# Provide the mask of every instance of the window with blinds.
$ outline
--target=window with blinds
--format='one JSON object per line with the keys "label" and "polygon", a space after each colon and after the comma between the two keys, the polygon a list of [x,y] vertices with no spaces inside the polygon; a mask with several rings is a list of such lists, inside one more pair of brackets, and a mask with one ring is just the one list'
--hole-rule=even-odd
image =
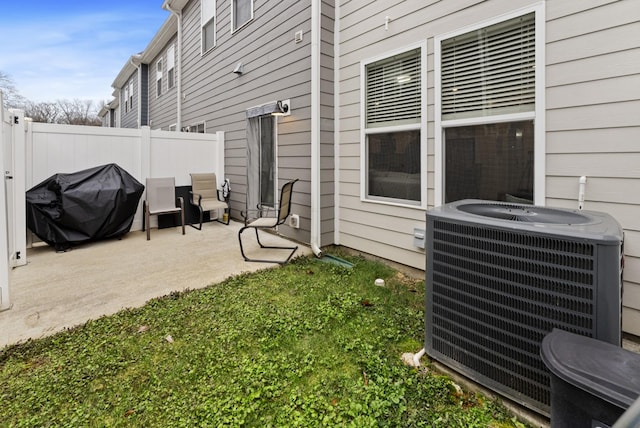
{"label": "window with blinds", "polygon": [[156,68],[156,93],[157,97],[161,96],[162,92],[162,82],[163,70],[162,61],[161,59],[157,61]]}
{"label": "window with blinds", "polygon": [[174,87],[175,79],[175,45],[171,45],[167,51],[167,80],[168,88],[170,89]]}
{"label": "window with blinds", "polygon": [[124,88],[124,110],[126,114],[129,110],[129,106],[128,102],[129,98],[129,87],[127,84]]}
{"label": "window with blinds", "polygon": [[216,4],[215,0],[201,0],[201,34],[202,52],[203,54],[213,48],[216,43],[216,15],[215,10]]}
{"label": "window with blinds", "polygon": [[421,116],[421,63],[420,48],[405,53],[366,65],[366,75],[365,122],[367,128],[419,123]]}
{"label": "window with blinds", "polygon": [[535,106],[535,17],[533,12],[520,17],[441,41],[441,108],[443,120],[533,111]]}

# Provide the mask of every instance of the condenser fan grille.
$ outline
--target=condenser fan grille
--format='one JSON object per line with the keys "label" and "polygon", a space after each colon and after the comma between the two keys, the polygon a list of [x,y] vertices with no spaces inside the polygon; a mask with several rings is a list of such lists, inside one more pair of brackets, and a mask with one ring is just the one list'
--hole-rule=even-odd
{"label": "condenser fan grille", "polygon": [[462,211],[471,214],[497,219],[521,222],[531,222],[553,224],[584,224],[589,222],[589,218],[581,214],[575,212],[554,210],[536,206],[528,206],[509,204],[472,203],[470,204],[461,204],[457,208]]}
{"label": "condenser fan grille", "polygon": [[515,397],[526,397],[534,403],[530,406],[547,413],[550,405],[550,378],[539,355],[539,347],[544,335],[556,327],[587,336],[594,336],[594,272],[596,251],[592,243],[545,236],[532,236],[513,231],[476,225],[433,220],[430,285],[431,291],[430,329],[431,333],[430,351],[456,365],[471,368],[474,372],[496,384]]}

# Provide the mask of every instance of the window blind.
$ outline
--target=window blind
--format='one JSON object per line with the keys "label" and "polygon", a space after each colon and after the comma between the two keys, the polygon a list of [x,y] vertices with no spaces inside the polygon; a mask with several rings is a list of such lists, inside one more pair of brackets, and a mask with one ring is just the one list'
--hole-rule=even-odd
{"label": "window blind", "polygon": [[454,119],[529,111],[533,111],[535,102],[535,14],[532,13],[442,41],[441,48],[441,69],[442,119]]}
{"label": "window blind", "polygon": [[215,12],[216,0],[201,0],[201,25],[203,26],[213,18],[215,17]]}
{"label": "window blind", "polygon": [[419,123],[421,115],[421,65],[420,48],[409,52],[366,65],[366,78],[365,119],[367,128],[397,125],[409,123]]}

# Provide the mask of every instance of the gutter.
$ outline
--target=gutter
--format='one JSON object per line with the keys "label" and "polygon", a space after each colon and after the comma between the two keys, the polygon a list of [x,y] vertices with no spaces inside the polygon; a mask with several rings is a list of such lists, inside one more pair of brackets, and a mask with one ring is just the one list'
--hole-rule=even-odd
{"label": "gutter", "polygon": [[183,23],[181,10],[173,9],[171,6],[171,0],[165,0],[161,7],[176,16],[177,22],[177,43],[175,67],[176,83],[176,132],[181,132],[182,128],[181,120],[182,114],[182,75],[181,71],[182,45],[182,31]]}
{"label": "gutter", "polygon": [[321,182],[320,165],[321,161],[320,152],[320,80],[320,45],[321,23],[321,0],[312,0],[311,3],[311,232],[310,246],[313,252],[317,257],[322,257],[322,252],[320,248],[321,218],[320,220],[321,210],[320,198],[321,188]]}

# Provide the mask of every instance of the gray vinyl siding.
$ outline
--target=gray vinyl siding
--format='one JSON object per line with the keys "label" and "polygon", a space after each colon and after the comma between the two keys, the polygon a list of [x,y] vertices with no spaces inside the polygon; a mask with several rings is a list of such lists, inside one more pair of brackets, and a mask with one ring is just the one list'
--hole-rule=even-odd
{"label": "gray vinyl siding", "polygon": [[[120,103],[122,116],[121,117],[121,127],[126,128],[138,128],[138,100],[139,96],[138,77],[138,70],[136,70],[127,81],[124,87],[120,89]],[[125,112],[124,106],[127,101],[125,98],[125,88],[127,88],[130,82],[133,82],[133,106]]]}
{"label": "gray vinyl siding", "polygon": [[[225,131],[225,173],[231,184],[231,216],[240,219],[240,211],[246,209],[246,110],[265,103],[286,99],[291,99],[291,115],[278,118],[277,141],[278,189],[289,179],[300,179],[294,189],[292,212],[299,215],[301,228],[297,230],[281,225],[280,233],[303,242],[310,242],[311,105],[310,88],[311,69],[310,2],[290,0],[284,1],[273,0],[254,2],[254,19],[231,35],[230,28],[230,1],[218,0],[216,9],[217,21],[216,47],[201,55],[200,22],[200,2],[196,0],[188,3],[183,10],[184,21],[182,66],[184,99],[183,104],[183,126],[204,121],[206,132]],[[244,75],[235,75],[233,70],[238,62],[244,63]],[[295,44],[294,33],[303,30],[303,41]]]}
{"label": "gray vinyl siding", "polygon": [[[587,175],[585,209],[607,212],[619,221],[625,232],[625,250],[623,330],[640,336],[640,183],[640,47],[640,10],[635,0],[546,1],[545,50],[546,190],[546,206],[577,208],[578,178]],[[541,2],[529,0],[461,0],[456,2],[410,1],[371,2],[363,0],[340,1],[339,112],[339,243],[344,245],[412,266],[424,269],[425,254],[413,246],[411,233],[414,226],[424,225],[424,211],[360,201],[360,61],[421,41],[427,40],[427,114],[423,118],[427,123],[427,208],[434,205],[435,138],[434,73],[434,37]],[[384,29],[384,16],[391,17],[388,31]]]}
{"label": "gray vinyl siding", "polygon": [[[169,126],[177,124],[177,89],[178,69],[177,65],[178,61],[177,54],[177,34],[166,44],[160,52],[148,65],[147,80],[148,80],[147,91],[150,127],[153,129],[169,130]],[[167,65],[167,51],[171,45],[176,45],[176,66],[174,70],[174,86],[170,89],[168,88]],[[162,92],[160,96],[157,96],[156,78],[157,62],[161,59],[163,63]]]}
{"label": "gray vinyl siding", "polygon": [[547,108],[546,205],[576,208],[579,176],[587,176],[584,209],[607,212],[617,219],[625,231],[625,256],[623,314],[623,330],[640,336],[640,115],[640,9],[634,0],[617,1],[547,2],[547,41],[546,94]]}

